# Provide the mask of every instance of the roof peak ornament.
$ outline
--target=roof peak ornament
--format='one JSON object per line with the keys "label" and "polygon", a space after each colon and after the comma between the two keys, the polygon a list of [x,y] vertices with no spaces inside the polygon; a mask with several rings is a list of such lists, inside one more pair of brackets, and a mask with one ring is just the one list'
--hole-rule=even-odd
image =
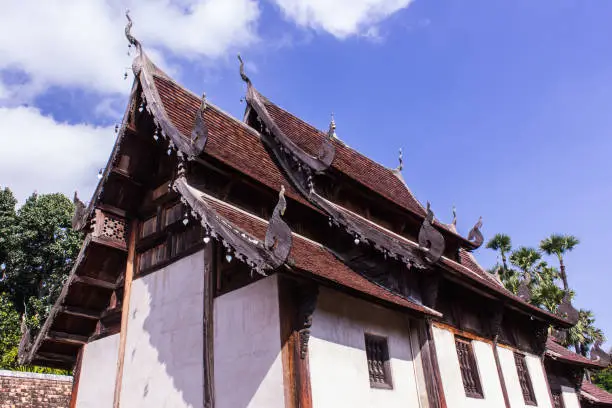
{"label": "roof peak ornament", "polygon": [[191,138],[190,142],[193,145],[199,142],[198,145],[204,145],[208,136],[208,129],[205,122],[204,118],[204,114],[207,107],[206,94],[207,93],[203,93],[202,96],[200,106],[196,112],[194,126],[191,133]]}
{"label": "roof peak ornament", "polygon": [[86,205],[79,198],[76,190],[73,197],[73,202],[75,209],[72,219],[71,223],[73,230],[81,230],[84,225],[83,220],[87,211],[86,210]]}
{"label": "roof peak ornament", "polygon": [[602,365],[609,366],[612,362],[612,355],[607,353],[601,349],[602,341],[600,338],[594,344],[590,351],[590,359]]}
{"label": "roof peak ornament", "polygon": [[292,244],[292,234],[290,229],[286,222],[282,218],[286,210],[285,188],[282,184],[279,194],[279,198],[269,222],[265,237],[265,247],[273,253],[277,258],[282,260],[283,262],[287,260]]}
{"label": "roof peak ornament", "polygon": [[403,153],[402,148],[399,148],[399,157],[398,155],[399,164],[397,168],[397,171],[401,172],[403,169]]}
{"label": "roof peak ornament", "polygon": [[474,226],[470,231],[467,238],[476,248],[480,247],[483,243],[484,242],[484,238],[480,230],[483,224],[482,220],[482,216],[480,216],[477,222]]}
{"label": "roof peak ornament", "polygon": [[456,230],[457,220],[457,215],[456,208],[453,204],[452,211],[453,216],[452,225],[456,227],[455,228]]}
{"label": "roof peak ornament", "polygon": [[524,277],[519,284],[517,292],[517,296],[523,300],[524,301],[529,303],[531,300],[532,295],[531,286],[531,276],[528,272]]}
{"label": "roof peak ornament", "polygon": [[418,243],[421,248],[427,250],[426,260],[432,263],[437,262],[443,254],[445,247],[445,243],[443,235],[433,226],[434,220],[434,214],[431,208],[429,200],[427,203],[427,215],[422,224],[418,237]]}
{"label": "roof peak ornament", "polygon": [[142,52],[142,46],[140,42],[131,34],[131,29],[133,25],[133,22],[129,14],[129,9],[126,9],[126,13],[125,14],[128,22],[127,23],[125,27],[125,35],[129,43],[129,47],[134,46],[140,55]]}
{"label": "roof peak ornament", "polygon": [[331,114],[331,118],[328,131],[327,133],[327,137],[329,140],[336,139],[337,139],[336,130],[336,125],[333,111]]}
{"label": "roof peak ornament", "polygon": [[237,55],[237,57],[240,63],[240,74],[241,78],[247,85],[251,85],[252,84],[250,79],[246,74],[245,72],[243,58],[242,60],[241,56],[239,52]]}

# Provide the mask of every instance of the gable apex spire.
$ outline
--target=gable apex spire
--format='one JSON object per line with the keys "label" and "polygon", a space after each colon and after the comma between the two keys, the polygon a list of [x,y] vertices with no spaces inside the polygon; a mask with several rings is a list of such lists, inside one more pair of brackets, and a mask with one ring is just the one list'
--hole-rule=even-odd
{"label": "gable apex spire", "polygon": [[131,29],[133,25],[133,22],[129,14],[129,9],[126,9],[126,13],[125,13],[127,21],[128,21],[125,27],[125,35],[129,43],[129,47],[134,46],[137,50],[140,55],[142,52],[142,48],[141,44],[131,33]]}
{"label": "gable apex spire", "polygon": [[246,74],[244,68],[244,63],[242,58],[241,57],[240,52],[239,54],[238,52],[237,57],[240,63],[240,75],[243,81],[249,85],[251,85],[251,81],[249,77]]}

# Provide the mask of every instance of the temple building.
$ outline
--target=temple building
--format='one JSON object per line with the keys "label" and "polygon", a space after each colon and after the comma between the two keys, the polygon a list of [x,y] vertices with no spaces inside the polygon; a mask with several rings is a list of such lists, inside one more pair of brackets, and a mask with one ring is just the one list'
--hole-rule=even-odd
{"label": "temple building", "polygon": [[85,242],[59,298],[39,333],[25,334],[20,351],[22,362],[75,370],[71,407],[154,407],[261,408],[326,407],[516,408],[557,406],[549,382],[547,344],[549,329],[567,330],[576,320],[568,298],[559,314],[547,312],[506,290],[496,276],[484,270],[471,253],[483,243],[480,219],[466,238],[454,226],[437,221],[429,203],[419,203],[401,177],[401,170],[384,167],[344,144],[337,136],[333,119],[328,131],[320,131],[275,104],[256,89],[240,62],[240,76],[245,83],[247,105],[243,119],[234,118],[207,100],[188,91],[154,65],[132,33],[130,20],[125,34],[137,54],[133,64],[135,80],[117,140],[93,197],[86,206],[75,196],[77,208],[72,225],[85,233]]}

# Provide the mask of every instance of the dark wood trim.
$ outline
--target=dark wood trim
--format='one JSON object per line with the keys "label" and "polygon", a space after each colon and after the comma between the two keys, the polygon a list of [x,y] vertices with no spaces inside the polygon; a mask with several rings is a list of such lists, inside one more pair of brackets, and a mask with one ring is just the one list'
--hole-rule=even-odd
{"label": "dark wood trim", "polygon": [[497,339],[492,343],[493,349],[495,362],[500,383],[504,399],[505,407],[507,408],[511,408],[508,392],[500,361],[498,349]]}
{"label": "dark wood trim", "polygon": [[198,243],[198,244],[176,256],[165,260],[151,267],[139,272],[135,274],[134,279],[135,280],[139,279],[147,275],[155,272],[169,265],[195,253],[205,248],[206,244],[202,243]]}
{"label": "dark wood trim", "polygon": [[89,337],[85,336],[77,335],[63,332],[55,331],[49,331],[45,339],[56,342],[70,344],[75,344],[82,345],[87,343]]}
{"label": "dark wood trim", "polygon": [[296,342],[296,333],[294,330],[294,317],[298,315],[291,294],[291,283],[286,279],[277,274],[278,286],[278,293],[281,351],[285,407],[288,408],[298,408],[297,373],[295,358]]}
{"label": "dark wood trim", "polygon": [[285,276],[278,274],[278,289],[281,351],[285,397],[285,408],[312,408],[313,404],[310,378],[308,340],[310,326],[305,327],[304,320],[310,321],[314,308],[313,302],[318,294],[318,287],[310,282],[297,282]]}
{"label": "dark wood trim", "polygon": [[432,323],[428,320],[424,321],[422,320],[414,323],[418,328],[418,333],[421,346],[421,357],[423,366],[426,388],[429,404],[429,408],[446,408],[447,406],[444,393],[438,364],[436,351],[433,334]]}
{"label": "dark wood trim", "polygon": [[115,283],[102,280],[94,278],[87,276],[75,276],[71,283],[80,283],[88,286],[92,286],[108,290],[116,290],[117,286]]}
{"label": "dark wood trim", "polygon": [[59,312],[73,316],[85,318],[93,320],[96,320],[100,318],[100,312],[93,310],[84,308],[72,306],[62,306],[59,310]]}
{"label": "dark wood trim", "polygon": [[82,362],[83,355],[84,351],[84,346],[79,349],[79,350],[73,372],[73,382],[70,401],[69,408],[76,408],[78,392],[80,377]]}
{"label": "dark wood trim", "polygon": [[102,339],[116,334],[120,333],[120,325],[116,325],[106,329],[101,330],[100,332],[95,334],[90,337],[89,338],[88,343]]}
{"label": "dark wood trim", "polygon": [[131,288],[134,274],[135,252],[135,245],[136,239],[139,229],[138,220],[133,220],[130,225],[129,239],[128,244],[128,254],[126,264],[124,286],[124,293],[122,305],[122,310],[120,336],[115,384],[113,407],[119,408],[121,391],[124,360],[125,353],[129,313],[129,307],[131,292]]}
{"label": "dark wood trim", "polygon": [[[544,363],[544,358],[540,357],[541,366],[545,379],[545,381],[550,401],[551,405],[551,407],[555,408],[554,398],[553,400],[552,390],[549,381],[548,377],[548,373],[546,370]],[[578,398],[580,393],[577,389],[577,396]]]}
{"label": "dark wood trim", "polygon": [[39,352],[33,357],[38,360],[42,360],[55,361],[66,364],[72,367],[76,362],[76,357],[71,356],[64,354],[44,352]]}
{"label": "dark wood trim", "polygon": [[203,252],[204,261],[203,316],[204,346],[203,350],[204,386],[204,408],[214,408],[215,404],[214,391],[214,295],[214,274],[216,261],[214,245],[211,241],[205,248]]}

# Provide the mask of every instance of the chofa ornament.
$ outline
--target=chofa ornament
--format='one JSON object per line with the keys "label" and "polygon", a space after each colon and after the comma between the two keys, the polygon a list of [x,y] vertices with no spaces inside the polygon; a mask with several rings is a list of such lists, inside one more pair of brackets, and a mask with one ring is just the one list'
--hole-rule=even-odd
{"label": "chofa ornament", "polygon": [[434,220],[434,214],[430,207],[430,203],[427,201],[427,214],[421,226],[418,237],[419,246],[427,251],[425,258],[431,263],[437,262],[443,254],[445,247],[445,243],[443,235],[433,226]]}

